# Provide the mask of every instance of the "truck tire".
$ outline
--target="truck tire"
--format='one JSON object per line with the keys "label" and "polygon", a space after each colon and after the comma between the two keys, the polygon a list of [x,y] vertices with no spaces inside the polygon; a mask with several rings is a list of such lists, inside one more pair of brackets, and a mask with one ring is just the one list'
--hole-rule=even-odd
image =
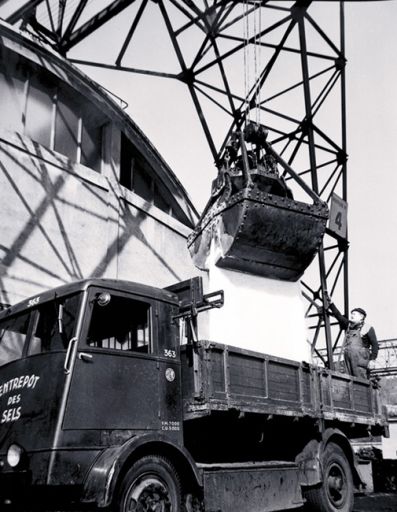
{"label": "truck tire", "polygon": [[154,455],[148,455],[135,462],[126,474],[121,484],[114,509],[115,512],[147,512],[151,511],[168,512],[181,512],[181,487],[179,478],[172,464],[165,457]]}
{"label": "truck tire", "polygon": [[353,511],[354,497],[353,480],[351,468],[344,452],[340,446],[334,443],[330,442],[326,447],[322,455],[323,481],[320,485],[308,488],[304,492],[304,496],[307,501],[306,509],[318,512],[349,512]]}

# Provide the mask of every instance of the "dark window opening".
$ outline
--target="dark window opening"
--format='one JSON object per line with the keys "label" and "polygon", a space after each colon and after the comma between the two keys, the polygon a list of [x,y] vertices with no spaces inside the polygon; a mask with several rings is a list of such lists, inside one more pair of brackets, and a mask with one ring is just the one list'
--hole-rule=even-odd
{"label": "dark window opening", "polygon": [[156,184],[155,183],[154,190],[154,205],[166,213],[170,213],[171,208],[170,205],[165,199],[158,185]]}
{"label": "dark window opening", "polygon": [[87,345],[91,347],[143,353],[150,353],[150,305],[146,303],[140,302],[132,299],[116,296],[112,296],[109,304],[105,306],[101,306],[96,302],[94,306],[91,321],[87,338]]}
{"label": "dark window opening", "polygon": [[16,58],[9,52],[3,49],[0,52],[1,57],[0,62],[0,101],[1,123],[4,128],[21,133],[24,128],[25,92],[25,87],[27,79],[26,73]]}
{"label": "dark window opening", "polygon": [[75,102],[68,98],[64,92],[60,89],[57,99],[57,107],[55,129],[55,151],[60,153],[75,161],[77,160],[77,155],[79,135],[79,120],[78,107]]}
{"label": "dark window opening", "polygon": [[51,148],[51,140],[53,113],[55,98],[55,89],[54,84],[47,79],[43,74],[30,77],[27,101],[25,133],[33,140],[48,148]]}
{"label": "dark window opening", "polygon": [[82,127],[81,150],[81,163],[94,170],[100,172],[101,168],[102,144],[102,127],[99,123],[97,124],[93,123],[91,119],[88,119],[83,115]]}
{"label": "dark window opening", "polygon": [[149,171],[148,173],[138,153],[124,134],[122,134],[121,141],[120,170],[120,184],[132,191],[147,201],[151,203],[153,202],[153,181]]}
{"label": "dark window opening", "polygon": [[167,199],[167,193],[164,186],[160,184],[158,180],[154,176],[154,172],[149,169],[147,165],[127,137],[122,132],[121,137],[120,174],[120,184],[132,191],[141,197],[166,213],[172,215],[171,201]]}
{"label": "dark window opening", "polygon": [[130,190],[133,190],[133,178],[134,159],[133,150],[132,146],[124,134],[122,132],[121,137],[121,144],[120,167],[120,184]]}
{"label": "dark window opening", "polygon": [[147,201],[151,202],[153,198],[152,185],[152,178],[141,168],[137,165],[135,165],[133,176],[133,191],[138,195]]}

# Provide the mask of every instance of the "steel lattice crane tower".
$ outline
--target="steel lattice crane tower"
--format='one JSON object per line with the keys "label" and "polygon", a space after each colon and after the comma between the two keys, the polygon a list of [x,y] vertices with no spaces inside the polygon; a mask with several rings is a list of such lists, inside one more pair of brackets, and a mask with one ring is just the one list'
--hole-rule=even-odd
{"label": "steel lattice crane tower", "polygon": [[[285,172],[285,180],[300,193],[306,187],[328,204],[334,201],[331,211],[331,222],[310,271],[302,282],[311,334],[310,341],[314,350],[325,343],[328,358],[323,362],[333,368],[333,353],[341,333],[334,329],[323,305],[326,293],[337,293],[344,302],[344,309],[348,312],[348,244],[346,220],[347,180],[345,50],[344,2],[329,2],[326,7],[333,12],[332,20],[326,20],[325,27],[318,3],[302,0],[287,2],[259,0],[205,0],[198,2],[187,0],[116,0],[110,1],[34,0],[27,2],[0,2],[0,15],[8,22],[26,31],[86,70],[92,67],[178,81],[187,87],[214,161],[219,162],[232,132],[240,129],[248,118],[265,125],[269,133],[268,139],[275,151],[295,173],[299,183]],[[130,51],[139,45],[139,31],[151,32],[150,19],[155,14],[162,22],[179,69],[167,71],[135,65]],[[107,55],[88,56],[86,43],[107,29],[119,19],[121,28],[112,40],[112,51]],[[221,143],[217,142],[219,127],[211,124],[208,106],[222,115],[225,136]],[[332,36],[328,35],[329,24],[333,24]]]}

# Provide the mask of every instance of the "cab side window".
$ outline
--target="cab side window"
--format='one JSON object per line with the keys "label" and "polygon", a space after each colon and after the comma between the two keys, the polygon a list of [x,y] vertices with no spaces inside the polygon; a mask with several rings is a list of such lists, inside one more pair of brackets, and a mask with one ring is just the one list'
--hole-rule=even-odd
{"label": "cab side window", "polygon": [[87,345],[91,347],[143,353],[151,353],[150,325],[150,304],[123,297],[112,295],[108,304],[102,305],[98,302],[94,303],[92,315],[87,338]]}

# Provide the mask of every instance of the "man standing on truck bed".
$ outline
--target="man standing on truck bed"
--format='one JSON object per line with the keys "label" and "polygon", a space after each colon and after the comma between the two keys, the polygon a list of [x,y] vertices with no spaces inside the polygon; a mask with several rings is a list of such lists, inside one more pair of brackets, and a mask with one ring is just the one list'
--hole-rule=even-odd
{"label": "man standing on truck bed", "polygon": [[333,303],[331,298],[327,296],[329,308],[338,321],[342,330],[345,330],[345,338],[343,344],[343,351],[345,364],[347,373],[357,377],[364,378],[368,378],[368,368],[369,362],[376,359],[378,352],[378,343],[374,328],[365,322],[366,312],[361,308],[355,308],[351,310],[350,320],[343,316],[338,309]]}

